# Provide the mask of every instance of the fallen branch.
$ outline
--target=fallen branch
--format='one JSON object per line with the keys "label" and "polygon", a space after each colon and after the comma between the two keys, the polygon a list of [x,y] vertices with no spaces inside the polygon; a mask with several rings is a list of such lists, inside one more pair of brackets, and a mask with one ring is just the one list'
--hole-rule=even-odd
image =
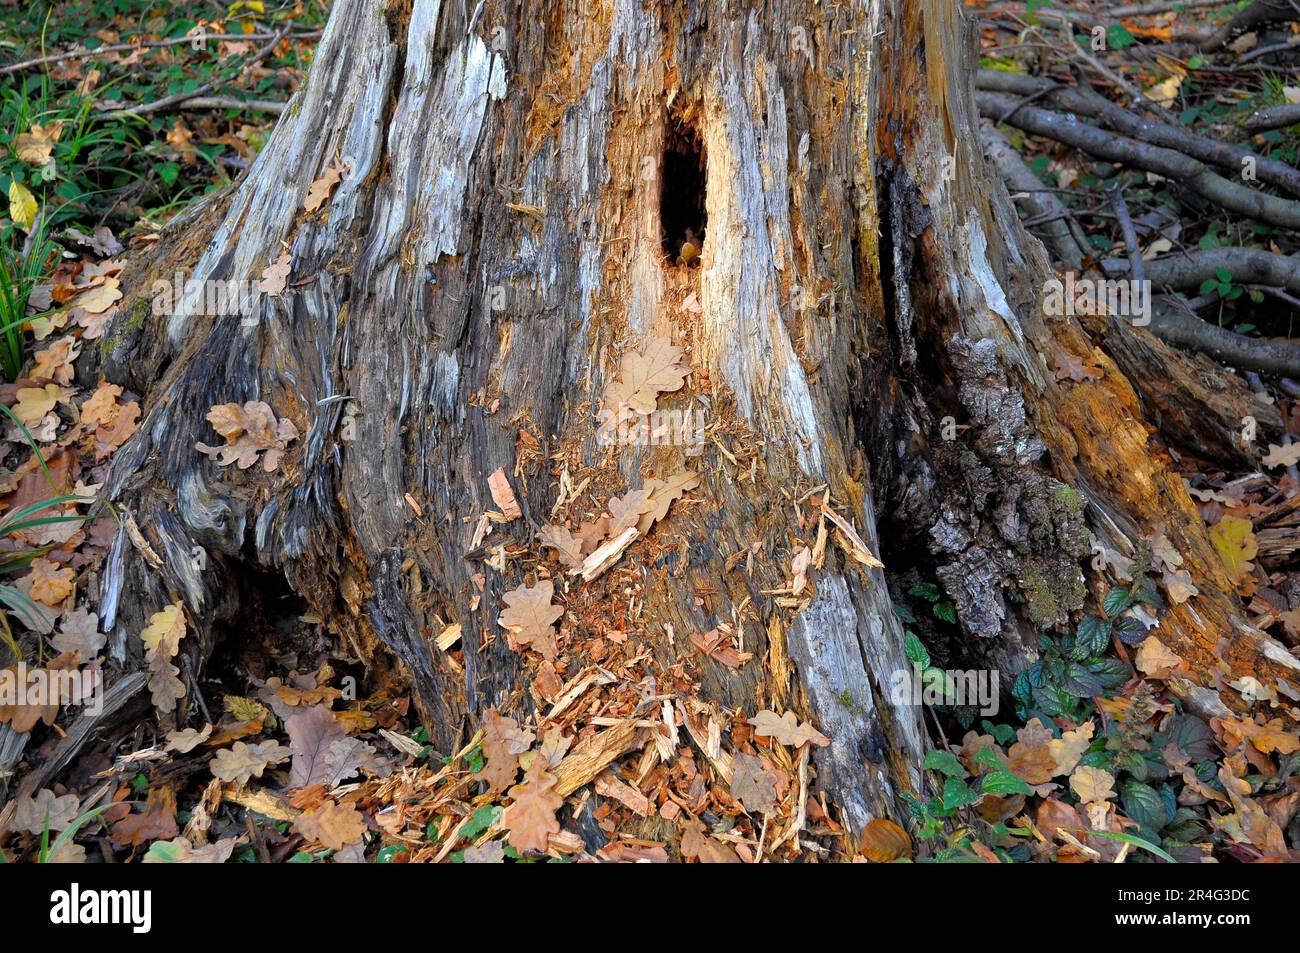
{"label": "fallen branch", "polygon": [[1289,104],[1261,109],[1252,114],[1244,123],[1244,129],[1249,132],[1256,133],[1284,127],[1300,123],[1300,104]]}
{"label": "fallen branch", "polygon": [[259,100],[244,100],[231,96],[206,96],[189,99],[181,105],[183,109],[239,109],[280,114],[287,108],[287,103],[275,101]]}
{"label": "fallen branch", "polygon": [[[275,35],[268,33],[252,34],[212,34],[187,36],[154,41],[146,41],[108,45],[92,49],[77,49],[33,58],[0,67],[0,75],[7,75],[45,64],[90,58],[101,55],[122,52],[130,52],[140,49],[156,49],[192,43],[197,40],[208,41],[232,41],[243,42],[267,39]],[[305,41],[319,38],[320,31],[290,34],[292,39]]]}
{"label": "fallen branch", "polygon": [[[1081,122],[1074,117],[1033,106],[1023,106],[1015,110],[1007,122],[1026,132],[1052,139],[1082,150],[1100,159],[1156,173],[1198,194],[1220,208],[1270,224],[1300,230],[1300,203],[1268,195],[1223,178],[1198,160],[1179,152],[1127,138]],[[991,117],[1007,113],[1017,103],[1012,96],[985,91],[977,91],[976,95],[981,114]]]}
{"label": "fallen branch", "polygon": [[[1176,291],[1196,291],[1204,281],[1217,277],[1219,271],[1226,272],[1235,283],[1278,287],[1294,293],[1300,293],[1300,258],[1257,249],[1226,247],[1222,248],[1191,250],[1178,254],[1143,262],[1146,278],[1151,281],[1154,288]],[[1103,261],[1103,269],[1112,276],[1130,273],[1127,263],[1116,258]]]}
{"label": "fallen branch", "polygon": [[[1177,151],[1194,158],[1240,174],[1244,160],[1253,160],[1259,180],[1285,189],[1300,197],[1300,171],[1286,163],[1260,156],[1248,148],[1199,135],[1165,122],[1144,118],[1088,88],[1058,85],[1049,79],[982,69],[977,75],[976,89],[1025,97],[1044,98],[1059,109],[1096,118],[1106,127],[1145,143]],[[1027,101],[1009,112],[1011,116],[999,116],[997,120],[1014,124],[1013,117]]]}
{"label": "fallen branch", "polygon": [[1286,22],[1300,19],[1300,11],[1288,0],[1256,0],[1240,12],[1221,28],[1210,35],[1201,45],[1203,51],[1214,51],[1220,49],[1237,37],[1270,23]]}
{"label": "fallen branch", "polygon": [[1224,364],[1245,370],[1252,370],[1276,376],[1300,376],[1300,347],[1284,342],[1248,337],[1210,323],[1192,314],[1176,312],[1163,312],[1154,316],[1148,330],[1163,340],[1178,347],[1203,353]]}
{"label": "fallen branch", "polygon": [[981,137],[985,152],[999,169],[1014,199],[1030,217],[1042,216],[1050,219],[1043,224],[1044,241],[1057,259],[1070,269],[1079,270],[1085,254],[1064,218],[1070,213],[1053,193],[1041,190],[1041,182],[1007,140],[988,121],[981,125]]}
{"label": "fallen branch", "polygon": [[[107,120],[113,120],[130,117],[137,117],[165,110],[195,99],[203,98],[216,90],[218,84],[214,81],[209,81],[188,92],[171,95],[152,102],[111,111],[105,114],[103,118]],[[251,55],[240,67],[240,73],[268,57],[289,32],[292,24],[285,24],[266,44]]]}

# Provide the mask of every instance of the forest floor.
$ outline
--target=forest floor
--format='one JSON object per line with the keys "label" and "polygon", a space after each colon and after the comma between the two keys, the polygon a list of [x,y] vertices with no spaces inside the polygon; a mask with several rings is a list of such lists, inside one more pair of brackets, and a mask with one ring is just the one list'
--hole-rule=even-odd
{"label": "forest floor", "polygon": [[[539,585],[510,592],[497,634],[528,659],[533,723],[491,713],[458,752],[428,745],[399,673],[369,673],[329,620],[285,610],[278,625],[221,646],[200,679],[170,664],[187,626],[181,604],[165,607],[138,636],[158,660],[154,697],[187,698],[175,714],[85,748],[66,772],[46,778],[41,768],[76,731],[77,706],[0,705],[0,859],[62,862],[463,862],[612,860],[617,861],[1293,861],[1300,841],[1300,686],[1268,687],[1249,677],[1220,686],[1241,697],[1240,711],[1203,719],[1167,689],[1184,664],[1147,633],[1163,608],[1153,578],[1181,602],[1197,596],[1180,556],[1159,532],[1138,554],[1098,551],[1092,568],[1112,582],[1072,632],[1042,635],[1039,660],[1004,695],[1000,716],[943,703],[926,710],[934,747],[925,761],[931,796],[913,797],[907,825],[879,819],[854,839],[812,783],[810,751],[827,739],[787,711],[717,711],[697,700],[698,674],[690,664],[662,671],[644,649],[634,593],[616,571],[586,604]],[[0,183],[7,191],[9,216],[0,223],[0,397],[6,417],[0,464],[0,666],[113,669],[96,602],[102,566],[120,525],[135,539],[131,518],[96,499],[113,455],[138,430],[141,397],[103,379],[95,356],[120,298],[119,273],[189,203],[232,184],[271,135],[275,118],[303,78],[327,11],[320,3],[172,3],[164,16],[143,0],[73,0],[53,6],[4,0],[0,76]],[[1040,186],[1004,166],[1028,227],[1073,267],[1126,267],[1184,256],[1194,274],[1165,282],[1160,304],[1230,335],[1199,348],[1235,348],[1237,372],[1281,414],[1281,442],[1255,448],[1254,421],[1241,423],[1249,467],[1168,445],[1254,624],[1300,654],[1300,363],[1287,373],[1300,299],[1300,231],[1288,225],[1300,136],[1300,24],[1227,30],[1248,3],[1133,4],[971,3],[981,22],[980,104]],[[575,453],[527,462],[558,487],[560,501],[532,558],[563,568],[589,566],[598,542],[642,521],[655,554],[685,544],[657,520],[691,502],[688,478],[616,495]],[[1085,82],[1108,103],[1164,118],[1155,136],[1139,128],[1121,162],[1052,138],[1053,117],[1076,107],[1056,98]],[[803,606],[827,545],[866,549],[821,487],[786,501],[807,533],[773,602],[791,614]],[[1205,152],[1205,141],[1234,144],[1256,160],[1241,179],[1275,201],[1249,215],[1186,186],[1164,151]],[[920,679],[943,679],[941,648],[957,630],[954,609],[937,583],[921,578],[894,597]],[[726,627],[675,636],[728,667],[763,664],[745,654],[742,629]],[[498,474],[475,540],[489,545],[493,526],[511,519],[520,474]],[[231,405],[211,418],[231,461],[261,409]],[[709,434],[741,478],[756,453],[754,436],[738,425]],[[455,666],[461,631],[450,623],[433,636]],[[319,203],[339,178],[326,173],[303,201]],[[650,342],[670,369],[680,367],[669,342]],[[1084,364],[1059,368],[1062,379],[1099,373]],[[576,505],[582,491],[606,501],[594,511]],[[535,438],[520,426],[521,461]]]}

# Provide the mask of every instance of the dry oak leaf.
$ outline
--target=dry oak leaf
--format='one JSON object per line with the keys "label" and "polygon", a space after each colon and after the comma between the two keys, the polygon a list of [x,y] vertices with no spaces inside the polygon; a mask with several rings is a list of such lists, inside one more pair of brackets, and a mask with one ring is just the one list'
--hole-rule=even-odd
{"label": "dry oak leaf", "polygon": [[139,404],[135,400],[121,404],[110,425],[101,425],[94,431],[96,461],[104,461],[138,430],[140,410]]}
{"label": "dry oak leaf", "polygon": [[123,392],[122,387],[102,380],[92,395],[81,405],[81,421],[86,427],[111,423],[118,415],[120,408],[118,401]]}
{"label": "dry oak leaf", "polygon": [[615,420],[621,419],[622,408],[629,408],[645,416],[656,410],[658,393],[677,391],[684,385],[688,368],[680,362],[682,349],[673,345],[665,336],[650,341],[643,352],[629,351],[622,357],[619,381],[611,382],[606,389],[605,406]]}
{"label": "dry oak leaf", "polygon": [[17,135],[12,142],[19,160],[37,167],[43,167],[51,162],[51,154],[55,143],[59,140],[62,130],[62,123],[56,122],[44,126],[34,123],[28,132]]}
{"label": "dry oak leaf", "polygon": [[1148,636],[1139,646],[1136,654],[1135,665],[1145,675],[1157,678],[1168,678],[1186,668],[1187,664],[1183,659],[1169,649],[1156,636]]}
{"label": "dry oak leaf", "polygon": [[1061,738],[1053,738],[1048,743],[1048,749],[1055,763],[1054,775],[1070,775],[1091,744],[1094,732],[1094,723],[1090,720],[1077,728],[1069,731],[1063,731]]}
{"label": "dry oak leaf", "polygon": [[911,855],[912,847],[910,837],[904,828],[889,819],[878,818],[870,821],[863,830],[859,850],[871,861],[877,863],[888,863]]}
{"label": "dry oak leaf", "polygon": [[737,753],[733,760],[733,774],[730,786],[730,795],[742,804],[747,811],[767,814],[775,810],[777,803],[775,779],[771,772],[767,771],[759,757],[743,753]]}
{"label": "dry oak leaf", "polygon": [[561,564],[568,568],[574,568],[579,566],[583,563],[582,540],[573,536],[571,532],[564,526],[548,524],[543,526],[539,533],[540,546],[555,549]]}
{"label": "dry oak leaf", "polygon": [[51,644],[59,653],[77,652],[83,660],[93,659],[103,647],[107,639],[107,635],[98,631],[98,615],[78,607],[64,615],[59,633],[51,638]]}
{"label": "dry oak leaf", "polygon": [[621,497],[612,496],[607,505],[610,516],[609,527],[611,535],[616,537],[633,527],[638,527],[644,517],[650,513],[654,506],[650,491],[646,488],[631,491]]}
{"label": "dry oak leaf", "polygon": [[115,277],[106,277],[102,283],[91,287],[73,299],[69,306],[73,310],[80,309],[90,314],[100,314],[106,311],[122,298],[123,294],[119,286],[119,279]]}
{"label": "dry oak leaf", "polygon": [[1199,594],[1199,590],[1192,581],[1189,570],[1164,571],[1163,580],[1171,601],[1176,605],[1187,602],[1190,598]]}
{"label": "dry oak leaf", "polygon": [[63,397],[63,388],[56,384],[51,383],[38,388],[18,388],[15,393],[18,401],[11,409],[16,417],[29,428],[37,427]]}
{"label": "dry oak leaf", "polygon": [[[55,723],[62,698],[52,696],[47,704],[0,704],[0,724],[8,723],[15,733],[29,732],[39,721],[51,726]],[[46,666],[49,671],[68,670],[77,668],[79,656],[73,653],[66,653],[51,660]],[[18,668],[0,670],[0,684],[7,682],[16,685],[20,684]],[[27,669],[27,677],[31,678],[34,673]]]}
{"label": "dry oak leaf", "polygon": [[29,374],[33,379],[51,381],[64,386],[72,383],[75,373],[75,369],[72,363],[80,354],[80,345],[73,337],[63,337],[34,354],[35,363]]}
{"label": "dry oak leaf", "polygon": [[214,405],[205,417],[227,442],[225,446],[214,448],[199,442],[195,444],[195,448],[216,460],[218,467],[236,463],[239,469],[247,469],[256,463],[261,453],[264,470],[269,473],[276,470],[288,444],[299,436],[298,430],[288,418],[277,420],[270,406],[262,401],[250,401],[241,406],[235,403]]}
{"label": "dry oak leaf", "polygon": [[505,841],[499,840],[489,840],[480,846],[467,848],[463,853],[463,862],[473,864],[504,863],[505,857]]}
{"label": "dry oak leaf", "polygon": [[347,170],[348,166],[336,160],[330,163],[322,175],[311,183],[303,208],[310,213],[319,209],[329,198],[333,190]]}
{"label": "dry oak leaf", "polygon": [[1249,520],[1225,515],[1209,531],[1210,538],[1224,565],[1233,584],[1239,583],[1249,574],[1253,567],[1249,560],[1253,559],[1259,550],[1253,534],[1253,525]]}
{"label": "dry oak leaf", "polygon": [[331,746],[335,741],[346,738],[344,729],[334,714],[324,705],[319,705],[292,716],[285,721],[285,728],[289,736],[293,758],[289,783],[292,788],[301,788],[326,783],[333,771],[330,759]]}
{"label": "dry oak leaf", "polygon": [[148,864],[161,863],[220,864],[227,862],[238,844],[246,839],[242,836],[224,838],[214,843],[196,847],[185,836],[168,841],[158,841],[151,845],[142,862]]}
{"label": "dry oak leaf", "polygon": [[181,603],[177,602],[152,615],[149,625],[139,634],[145,646],[145,653],[149,671],[148,684],[151,690],[153,703],[159,711],[165,713],[174,710],[177,702],[186,692],[185,686],[179,679],[179,669],[169,663],[179,650],[180,643],[186,632],[184,613]]}
{"label": "dry oak leaf", "polygon": [[1270,468],[1296,466],[1300,461],[1300,442],[1294,442],[1284,446],[1270,443],[1268,452],[1261,461],[1264,466]]}
{"label": "dry oak leaf", "polygon": [[291,756],[291,750],[275,741],[266,741],[253,745],[236,741],[231,748],[218,751],[210,765],[213,776],[224,782],[243,785],[254,777],[260,777],[269,765],[282,762]]}
{"label": "dry oak leaf", "polygon": [[191,728],[180,730],[174,730],[167,733],[165,746],[166,750],[184,754],[192,750],[211,736],[214,729],[211,724],[206,724],[202,730]]}
{"label": "dry oak leaf", "polygon": [[642,491],[646,494],[646,505],[637,524],[639,532],[644,535],[656,523],[666,516],[672,503],[681,497],[685,492],[698,486],[700,479],[698,474],[689,470],[681,470],[662,480],[652,478],[646,481]]}
{"label": "dry oak leaf", "polygon": [[173,789],[165,785],[155,785],[149,790],[144,810],[140,813],[130,814],[113,825],[111,835],[113,842],[121,846],[141,846],[153,840],[169,840],[176,837],[179,833],[176,821],[176,797]]}
{"label": "dry oak leaf", "polygon": [[525,782],[511,788],[507,794],[514,800],[503,812],[501,823],[509,832],[507,839],[509,844],[522,853],[529,850],[543,852],[547,851],[549,835],[560,833],[560,826],[555,816],[564,799],[553,791],[558,781],[548,772],[545,758],[534,757],[525,774]]}
{"label": "dry oak leaf", "polygon": [[348,845],[360,842],[367,829],[363,816],[352,806],[325,802],[314,810],[300,815],[293,821],[293,828],[305,837],[308,841],[317,842],[330,849],[337,851]]}
{"label": "dry oak leaf", "polygon": [[35,835],[42,835],[46,830],[61,831],[71,825],[78,815],[80,801],[76,794],[58,796],[50,789],[41,789],[33,796],[20,796],[15,799],[15,810],[8,827],[10,831],[26,831]]}
{"label": "dry oak leaf", "polygon": [[61,604],[74,590],[75,571],[70,568],[60,566],[51,560],[41,557],[31,561],[31,586],[29,590],[30,597],[47,606],[55,607]]}
{"label": "dry oak leaf", "polygon": [[1100,379],[1102,375],[1097,368],[1087,365],[1077,356],[1064,351],[1058,351],[1055,356],[1055,377],[1057,381],[1068,379],[1078,382]]}
{"label": "dry oak leaf", "polygon": [[1007,769],[1030,785],[1038,785],[1048,783],[1056,772],[1056,761],[1049,746],[1053,739],[1051,731],[1045,728],[1038,718],[1033,718],[1026,726],[1017,731],[1018,741],[1007,750]]}
{"label": "dry oak leaf", "polygon": [[485,766],[475,777],[486,780],[492,793],[502,792],[514,782],[519,768],[519,756],[530,748],[535,737],[532,732],[523,730],[515,719],[499,714],[494,708],[485,713],[483,724],[484,736],[482,743],[482,752],[485,759]]}
{"label": "dry oak leaf", "polygon": [[262,293],[272,296],[278,296],[284,293],[291,270],[292,261],[290,252],[286,250],[281,253],[261,274],[258,287]]}
{"label": "dry oak leaf", "polygon": [[488,477],[489,487],[493,501],[497,506],[507,521],[511,521],[521,516],[522,512],[503,468],[499,468]]}
{"label": "dry oak leaf", "polygon": [[513,634],[516,642],[522,645],[530,645],[548,661],[555,662],[557,655],[554,624],[563,614],[564,608],[550,604],[554,590],[552,580],[541,580],[535,588],[522,585],[502,595],[508,607],[498,616],[498,623]]}
{"label": "dry oak leaf", "polygon": [[1104,802],[1116,796],[1113,786],[1115,779],[1112,774],[1104,769],[1085,765],[1077,767],[1070,778],[1070,787],[1083,803]]}
{"label": "dry oak leaf", "polygon": [[683,821],[683,833],[681,838],[680,849],[683,856],[696,858],[702,863],[742,863],[741,859],[730,846],[713,838],[704,827],[703,823],[687,814]]}
{"label": "dry oak leaf", "polygon": [[765,737],[772,737],[781,744],[797,748],[808,742],[818,746],[827,746],[831,741],[806,722],[800,724],[794,712],[788,711],[779,716],[771,710],[760,710],[748,723],[754,727],[756,736]]}

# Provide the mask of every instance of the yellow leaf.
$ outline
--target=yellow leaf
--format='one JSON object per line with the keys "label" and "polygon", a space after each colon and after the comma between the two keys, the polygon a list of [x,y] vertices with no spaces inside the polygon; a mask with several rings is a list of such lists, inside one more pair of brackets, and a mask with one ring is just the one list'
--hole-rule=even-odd
{"label": "yellow leaf", "polygon": [[1179,93],[1183,79],[1180,75],[1174,75],[1150,88],[1147,92],[1148,97],[1154,102],[1164,108],[1171,108]]}
{"label": "yellow leaf", "polygon": [[1258,548],[1253,532],[1253,527],[1250,521],[1239,517],[1225,516],[1209,531],[1211,540],[1233,582],[1238,584],[1253,567],[1249,561],[1257,554]]}
{"label": "yellow leaf", "polygon": [[35,221],[39,206],[35,197],[28,189],[17,181],[12,181],[8,193],[10,205],[10,215],[15,224],[25,232],[30,232]]}

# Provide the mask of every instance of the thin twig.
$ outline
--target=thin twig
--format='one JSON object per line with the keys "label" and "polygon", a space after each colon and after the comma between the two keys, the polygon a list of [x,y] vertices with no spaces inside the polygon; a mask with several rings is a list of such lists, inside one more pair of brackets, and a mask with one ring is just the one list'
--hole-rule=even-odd
{"label": "thin twig", "polygon": [[[103,118],[109,120],[140,116],[164,110],[196,98],[205,97],[217,88],[217,82],[209,81],[186,93],[175,94],[155,101],[106,113]],[[241,73],[270,55],[278,44],[285,38],[291,28],[292,23],[287,23],[275,36],[240,66]]]}
{"label": "thin twig", "polygon": [[[275,35],[270,33],[253,34],[215,34],[197,35],[159,40],[117,44],[90,49],[78,49],[34,58],[0,67],[0,75],[6,75],[44,64],[89,58],[110,53],[134,51],[138,49],[153,49],[188,44],[197,40],[208,41],[253,41],[267,39]],[[321,30],[291,34],[294,40],[310,40],[319,38]]]}

